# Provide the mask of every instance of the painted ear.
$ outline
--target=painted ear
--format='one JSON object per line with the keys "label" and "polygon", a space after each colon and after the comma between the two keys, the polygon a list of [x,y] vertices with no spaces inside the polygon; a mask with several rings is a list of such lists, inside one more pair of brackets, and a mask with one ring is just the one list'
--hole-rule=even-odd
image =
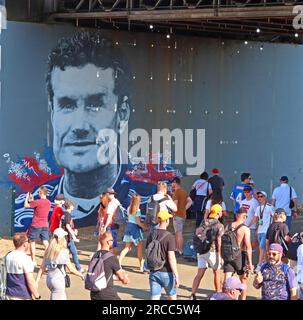
{"label": "painted ear", "polygon": [[122,134],[124,130],[128,123],[130,115],[130,107],[128,102],[128,98],[129,97],[125,96],[123,98],[122,104],[121,104],[118,112],[119,120],[119,134]]}

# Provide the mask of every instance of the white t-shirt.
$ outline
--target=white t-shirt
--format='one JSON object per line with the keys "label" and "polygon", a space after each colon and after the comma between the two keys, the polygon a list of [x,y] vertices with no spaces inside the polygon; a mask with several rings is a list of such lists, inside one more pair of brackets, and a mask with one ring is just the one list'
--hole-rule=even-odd
{"label": "white t-shirt", "polygon": [[206,196],[207,194],[207,185],[210,192],[212,190],[211,185],[209,182],[203,179],[199,179],[194,182],[193,187],[194,188],[196,189],[196,195],[202,196]]}
{"label": "white t-shirt", "polygon": [[255,216],[259,218],[260,220],[260,215],[263,210],[263,218],[262,216],[263,224],[258,226],[258,234],[262,233],[266,233],[269,226],[271,222],[272,217],[274,214],[274,210],[273,206],[267,203],[264,209],[264,206],[258,206],[255,211]]}
{"label": "white t-shirt", "polygon": [[[275,188],[272,195],[272,198],[276,200],[275,204],[275,208],[283,208],[286,212],[288,217],[289,216],[291,215],[291,209],[289,208],[290,198],[290,186],[286,183],[281,183],[281,185],[280,186]],[[297,198],[297,195],[293,187],[291,187],[292,189],[292,199]]]}
{"label": "white t-shirt", "polygon": [[[212,207],[212,201],[213,200],[209,199],[206,204],[205,210],[206,209],[210,211],[211,205]],[[223,200],[221,204],[220,204],[222,208],[222,211],[226,211],[226,206]]]}
{"label": "white t-shirt", "polygon": [[298,298],[302,300],[303,298],[303,244],[302,244],[298,247],[297,252],[297,258],[298,256],[297,265],[297,274],[298,290],[299,288],[298,293],[299,293]]}
{"label": "white t-shirt", "polygon": [[118,199],[115,198],[109,202],[107,209],[107,214],[109,215],[113,215],[116,211],[118,207],[119,205],[120,207],[120,203]]}
{"label": "white t-shirt", "polygon": [[[169,211],[169,210],[173,212],[176,211],[177,207],[173,200],[169,199],[166,200],[159,203],[160,209],[161,210]],[[153,197],[155,201],[158,201],[164,198],[165,196],[163,194],[159,193],[155,194],[154,193]]]}
{"label": "white t-shirt", "polygon": [[[256,209],[259,205],[258,201],[254,198],[253,198],[249,200],[245,199],[240,202],[240,208],[242,208],[242,207],[247,210],[247,218],[244,224],[248,226],[251,222],[255,215],[255,213]],[[255,222],[251,227],[251,229],[256,229],[257,226]]]}

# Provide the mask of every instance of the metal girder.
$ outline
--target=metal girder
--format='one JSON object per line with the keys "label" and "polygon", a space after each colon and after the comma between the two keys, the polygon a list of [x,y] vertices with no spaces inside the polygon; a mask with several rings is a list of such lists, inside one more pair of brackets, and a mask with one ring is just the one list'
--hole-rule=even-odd
{"label": "metal girder", "polygon": [[294,17],[291,6],[276,6],[272,7],[248,7],[226,8],[216,8],[194,9],[189,9],[185,11],[176,10],[146,11],[138,11],[134,10],[130,11],[120,11],[102,12],[98,11],[92,12],[81,12],[55,13],[50,16],[50,20],[63,19],[100,19],[105,18],[124,19],[140,21],[157,21],[194,20],[217,19],[239,19],[243,18],[248,19],[274,17]]}

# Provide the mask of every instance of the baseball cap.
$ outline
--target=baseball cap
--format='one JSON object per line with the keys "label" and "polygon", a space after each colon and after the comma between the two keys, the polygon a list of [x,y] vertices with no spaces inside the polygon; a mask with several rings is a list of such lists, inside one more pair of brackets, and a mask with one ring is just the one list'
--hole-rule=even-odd
{"label": "baseball cap", "polygon": [[243,191],[247,191],[251,192],[253,190],[251,186],[245,186],[243,190]]}
{"label": "baseball cap", "polygon": [[221,205],[217,204],[216,204],[212,206],[211,205],[209,217],[212,218],[213,218],[220,212],[222,212],[222,208]]}
{"label": "baseball cap", "polygon": [[233,290],[237,289],[240,290],[244,290],[246,289],[246,285],[242,283],[241,282],[237,277],[230,277],[226,279],[225,280],[223,283],[223,289],[228,290]]}
{"label": "baseball cap", "polygon": [[279,179],[282,181],[288,181],[289,180],[287,176],[283,176]]}
{"label": "baseball cap", "polygon": [[117,195],[115,194],[117,194],[115,190],[112,188],[107,188],[106,193],[113,194]]}
{"label": "baseball cap", "polygon": [[54,230],[54,236],[58,238],[62,238],[66,236],[67,235],[69,234],[61,228],[58,228]]}
{"label": "baseball cap", "polygon": [[219,174],[220,172],[218,168],[214,168],[211,170],[212,174]]}
{"label": "baseball cap", "polygon": [[269,251],[276,251],[282,254],[283,254],[283,248],[280,244],[276,243],[272,243],[269,247]]}
{"label": "baseball cap", "polygon": [[55,200],[61,201],[66,199],[65,198],[63,194],[57,194],[55,198]]}
{"label": "baseball cap", "polygon": [[160,210],[162,211],[159,211],[157,215],[157,219],[161,222],[166,221],[168,219],[173,217],[173,215],[171,215],[168,211],[164,210]]}
{"label": "baseball cap", "polygon": [[287,215],[284,209],[282,208],[278,208],[276,209],[274,214],[276,215],[280,215],[284,214]]}
{"label": "baseball cap", "polygon": [[171,182],[171,183],[176,182],[174,183],[180,184],[181,183],[181,179],[178,177],[174,177]]}
{"label": "baseball cap", "polygon": [[256,193],[258,194],[256,195],[260,194],[264,195],[267,199],[267,193],[264,191],[260,191]]}

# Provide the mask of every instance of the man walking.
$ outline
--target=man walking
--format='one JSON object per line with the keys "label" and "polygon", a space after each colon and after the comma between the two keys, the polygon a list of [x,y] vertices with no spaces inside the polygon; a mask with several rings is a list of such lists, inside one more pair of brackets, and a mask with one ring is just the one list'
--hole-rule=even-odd
{"label": "man walking", "polygon": [[298,207],[297,196],[296,192],[293,187],[289,186],[288,183],[288,177],[283,175],[280,179],[280,186],[275,188],[272,195],[272,205],[276,208],[283,208],[285,211],[287,216],[286,223],[288,226],[289,230],[291,230],[292,216],[295,218],[297,217],[297,209]]}
{"label": "man walking", "polygon": [[[209,242],[213,240],[211,243],[210,250],[203,254],[198,254],[198,271],[193,281],[192,288],[191,300],[196,300],[196,293],[207,268],[211,268],[213,270],[214,278],[214,284],[216,292],[221,292],[220,271],[223,261],[221,257],[221,238],[224,232],[224,226],[220,223],[218,219],[222,217],[222,207],[218,204],[216,204],[211,207],[210,211],[209,218],[202,222],[201,226],[198,230],[201,228],[201,235],[203,232],[203,228],[206,235],[211,234],[212,239],[207,239]],[[205,231],[207,227],[210,231]]]}
{"label": "man walking", "polygon": [[181,187],[181,182],[180,178],[177,177],[173,179],[172,183],[173,193],[173,197],[172,197],[174,201],[177,206],[177,210],[174,215],[173,220],[173,224],[175,232],[177,252],[181,255],[182,255],[183,251],[183,243],[184,245],[183,236],[183,229],[186,218],[186,213],[187,209],[189,209],[193,202],[192,201],[187,192],[182,188]]}
{"label": "man walking", "polygon": [[283,249],[280,244],[272,243],[269,247],[267,254],[268,258],[268,262],[264,263],[254,279],[253,286],[257,289],[262,288],[262,300],[297,300],[296,289],[295,273],[293,269],[286,264],[284,264],[281,260],[283,253]]}
{"label": "man walking", "polygon": [[175,254],[176,247],[175,244],[175,238],[171,233],[167,231],[167,227],[169,226],[170,220],[173,216],[166,211],[162,210],[157,214],[157,218],[159,222],[159,226],[148,236],[146,244],[147,252],[151,246],[148,245],[155,241],[159,241],[160,245],[159,252],[161,259],[162,267],[156,270],[152,268],[149,262],[149,256],[146,257],[147,262],[150,273],[149,278],[151,294],[151,300],[160,300],[161,296],[161,291],[163,287],[168,295],[169,300],[176,300],[177,298],[176,288],[178,288],[180,282],[179,279]]}
{"label": "man walking", "polygon": [[209,178],[208,181],[209,182],[214,193],[222,193],[223,189],[225,184],[223,178],[219,176],[220,170],[216,168],[211,169],[212,177]]}
{"label": "man walking", "polygon": [[246,210],[247,214],[247,218],[245,222],[245,225],[250,227],[251,241],[252,245],[256,246],[254,245],[257,243],[257,239],[256,228],[257,228],[256,223],[255,223],[250,226],[250,224],[253,219],[254,219],[255,213],[256,208],[259,206],[258,201],[254,198],[252,186],[246,186],[243,191],[244,193],[245,199],[240,202],[240,208],[244,208]]}
{"label": "man walking", "polygon": [[25,233],[16,233],[13,238],[15,250],[8,253],[5,259],[6,269],[7,274],[6,283],[6,295],[7,299],[12,300],[23,300],[40,299],[41,297],[38,292],[37,286],[33,275],[34,269],[34,265],[32,259],[27,255],[29,248],[29,242],[27,237]]}
{"label": "man walking", "polygon": [[[107,287],[99,291],[91,291],[90,294],[91,300],[121,300],[114,288],[113,279],[114,274],[117,279],[126,285],[129,284],[129,280],[127,274],[125,274],[120,265],[118,259],[115,255],[110,252],[112,248],[113,242],[114,241],[111,232],[106,232],[101,235],[99,240],[101,245],[101,250],[95,254],[101,254],[104,258],[104,266],[105,278],[107,282]],[[107,257],[105,258],[105,254]]]}
{"label": "man walking", "polygon": [[35,243],[40,240],[42,241],[45,249],[47,249],[49,242],[48,243],[49,238],[48,217],[49,212],[51,207],[51,202],[47,198],[48,190],[45,186],[40,187],[38,192],[40,199],[31,201],[30,200],[31,195],[28,192],[24,203],[24,208],[30,208],[34,209],[32,222],[29,231],[29,236],[31,252],[31,256],[35,267],[37,264],[35,254],[35,247],[36,249]]}
{"label": "man walking", "polygon": [[[232,260],[226,259],[223,267],[226,279],[232,276],[235,271],[239,275],[241,283],[242,283],[246,286],[247,271],[253,271],[252,256],[252,250],[250,238],[250,229],[245,224],[247,217],[247,211],[243,208],[238,208],[236,216],[236,221],[232,223],[228,226],[226,231],[231,231],[235,233],[238,247],[241,250],[237,256],[236,259]],[[241,300],[246,300],[246,288],[241,293]],[[222,250],[224,250],[224,241],[222,244]],[[225,259],[223,252],[222,251],[222,255]]]}

